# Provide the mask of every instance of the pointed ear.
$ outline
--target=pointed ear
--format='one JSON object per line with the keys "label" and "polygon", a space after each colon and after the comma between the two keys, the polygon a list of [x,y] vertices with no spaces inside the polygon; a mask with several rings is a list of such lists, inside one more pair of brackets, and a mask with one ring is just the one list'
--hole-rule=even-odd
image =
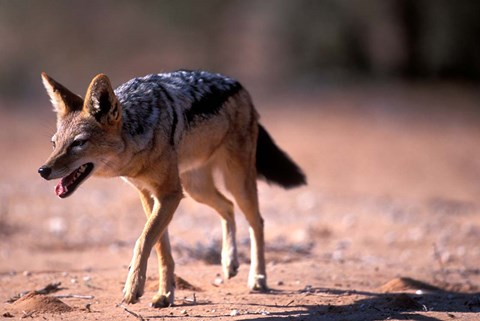
{"label": "pointed ear", "polygon": [[62,117],[69,113],[69,112],[81,110],[83,105],[83,99],[79,96],[73,93],[56,81],[43,72],[41,75],[43,83],[49,96],[55,111],[59,117]]}
{"label": "pointed ear", "polygon": [[92,116],[103,125],[114,125],[119,123],[121,119],[121,114],[120,105],[113,91],[109,78],[103,74],[99,74],[91,81],[85,98],[84,111]]}

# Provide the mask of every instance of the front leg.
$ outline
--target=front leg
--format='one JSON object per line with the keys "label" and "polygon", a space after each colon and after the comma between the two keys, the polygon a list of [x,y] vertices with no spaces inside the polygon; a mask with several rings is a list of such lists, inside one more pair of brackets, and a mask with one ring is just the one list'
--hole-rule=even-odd
{"label": "front leg", "polygon": [[[142,250],[144,243],[142,236],[136,241],[131,262],[129,266],[129,270],[123,291],[123,302],[130,304],[136,303],[143,294],[146,278],[146,271],[147,265],[148,255],[144,255],[144,253],[149,253]],[[145,259],[144,256],[147,256]]]}
{"label": "front leg", "polygon": [[[165,231],[182,197],[182,192],[176,192],[158,197],[154,197],[154,204],[151,215],[149,216],[142,232],[135,245],[133,255],[124,289],[123,291],[124,295],[123,301],[127,303],[135,303],[143,294],[146,277],[147,262],[150,253],[153,247]],[[168,298],[170,304],[173,303],[173,293]],[[168,239],[168,234],[165,235]]]}

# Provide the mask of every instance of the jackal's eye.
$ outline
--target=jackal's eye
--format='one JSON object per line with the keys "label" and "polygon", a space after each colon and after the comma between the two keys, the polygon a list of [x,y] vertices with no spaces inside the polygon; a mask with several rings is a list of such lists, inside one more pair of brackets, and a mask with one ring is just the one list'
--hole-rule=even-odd
{"label": "jackal's eye", "polygon": [[53,141],[51,141],[53,149],[57,148],[56,147],[56,145],[55,141],[51,140]]}
{"label": "jackal's eye", "polygon": [[81,147],[88,141],[85,139],[78,139],[74,140],[71,144],[72,149],[73,148],[77,147]]}
{"label": "jackal's eye", "polygon": [[79,152],[83,147],[86,144],[87,140],[85,139],[76,139],[70,144],[69,149],[69,151],[72,152]]}

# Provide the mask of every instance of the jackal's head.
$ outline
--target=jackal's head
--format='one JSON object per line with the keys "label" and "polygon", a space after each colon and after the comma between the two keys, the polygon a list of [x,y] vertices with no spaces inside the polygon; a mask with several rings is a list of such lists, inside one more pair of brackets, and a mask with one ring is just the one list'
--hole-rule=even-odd
{"label": "jackal's head", "polygon": [[55,186],[55,192],[59,197],[64,198],[72,194],[81,183],[94,173],[108,173],[112,161],[123,147],[123,142],[121,138],[121,107],[113,91],[108,77],[102,74],[96,76],[89,85],[86,95],[85,100],[70,91],[44,73],[42,73],[42,80],[57,115],[57,130],[52,139],[53,151],[45,164],[37,170],[41,176],[47,180],[61,178],[60,182]]}

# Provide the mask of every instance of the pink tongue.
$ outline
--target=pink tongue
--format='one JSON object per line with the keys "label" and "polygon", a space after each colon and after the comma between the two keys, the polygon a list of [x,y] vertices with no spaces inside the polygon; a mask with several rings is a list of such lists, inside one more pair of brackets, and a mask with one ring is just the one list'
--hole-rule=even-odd
{"label": "pink tongue", "polygon": [[57,196],[60,196],[65,193],[65,190],[63,184],[63,179],[56,185],[55,190],[55,192]]}

